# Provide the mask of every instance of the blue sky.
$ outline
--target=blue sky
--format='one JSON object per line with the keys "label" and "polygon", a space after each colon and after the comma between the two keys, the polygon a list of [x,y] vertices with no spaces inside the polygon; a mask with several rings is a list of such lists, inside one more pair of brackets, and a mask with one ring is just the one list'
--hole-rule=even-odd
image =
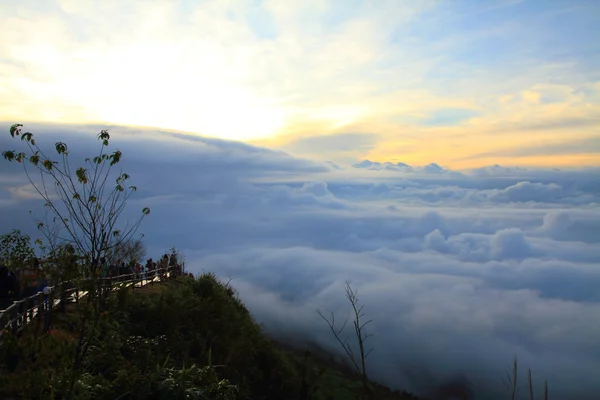
{"label": "blue sky", "polygon": [[[299,154],[304,157],[321,157],[347,164],[366,158],[382,161],[399,157],[420,165],[434,161],[457,169],[496,163],[536,165],[598,166],[600,148],[593,148],[556,157],[540,150],[535,157],[510,158],[510,149],[531,146],[533,142],[559,145],[565,136],[580,141],[598,138],[600,112],[600,55],[598,15],[600,7],[595,1],[365,1],[275,1],[271,0],[157,1],[130,3],[59,0],[43,2],[29,1],[6,1],[0,7],[0,20],[7,33],[0,42],[1,120],[76,123],[111,123],[169,129],[205,136],[237,140],[273,148],[291,149],[299,139],[357,132],[373,133],[378,145],[352,154],[332,148]],[[507,155],[498,160],[473,158],[494,151]],[[458,150],[450,153],[442,146],[430,146],[433,140]]]}

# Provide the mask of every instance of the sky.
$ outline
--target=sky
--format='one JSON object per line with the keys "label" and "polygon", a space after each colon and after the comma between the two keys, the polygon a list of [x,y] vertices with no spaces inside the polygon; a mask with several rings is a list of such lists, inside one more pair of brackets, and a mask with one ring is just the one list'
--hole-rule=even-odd
{"label": "sky", "polygon": [[[10,124],[20,122],[49,153],[58,140],[68,144],[72,162],[77,165],[98,151],[97,133],[109,129],[112,148],[123,151],[121,166],[137,187],[120,222],[137,220],[143,207],[152,209],[140,228],[150,257],[158,257],[173,246],[180,249],[191,272],[210,271],[231,282],[255,318],[269,334],[341,351],[315,309],[330,310],[343,317],[349,312],[343,289],[348,279],[357,291],[369,318],[374,350],[368,361],[369,375],[385,384],[442,400],[438,387],[469,382],[473,399],[496,400],[508,395],[500,380],[517,355],[523,392],[526,370],[531,367],[537,394],[548,379],[550,398],[596,400],[600,391],[600,151],[600,40],[600,1],[323,1],[56,1],[0,1],[0,150],[21,150],[24,143],[8,135]],[[20,165],[0,159],[0,235],[17,228],[37,239],[36,220],[45,210]]]}
{"label": "sky", "polygon": [[348,164],[365,159],[424,165],[434,162],[456,170],[494,164],[569,168],[600,165],[600,42],[600,3],[595,1],[557,0],[418,1],[384,0],[235,0],[201,1],[151,0],[140,2],[73,0],[7,0],[0,3],[0,23],[4,27],[0,45],[0,122],[104,123],[164,129],[282,149],[305,158]]}

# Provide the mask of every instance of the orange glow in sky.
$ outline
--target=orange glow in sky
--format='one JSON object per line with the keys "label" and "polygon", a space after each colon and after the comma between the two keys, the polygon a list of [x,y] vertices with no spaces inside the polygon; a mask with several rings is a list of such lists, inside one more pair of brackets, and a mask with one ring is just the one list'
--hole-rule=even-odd
{"label": "orange glow in sky", "polygon": [[[155,127],[282,148],[300,156],[353,162],[366,158],[376,161],[396,160],[418,165],[434,162],[453,168],[466,168],[490,164],[562,166],[600,165],[600,100],[599,29],[592,17],[598,5],[586,1],[534,7],[517,1],[450,3],[404,1],[380,2],[357,1],[347,5],[326,1],[155,1],[131,2],[72,0],[49,1],[11,0],[0,4],[0,21],[4,32],[0,41],[0,120],[11,122],[103,123]],[[579,29],[570,34],[569,24],[577,24]]]}

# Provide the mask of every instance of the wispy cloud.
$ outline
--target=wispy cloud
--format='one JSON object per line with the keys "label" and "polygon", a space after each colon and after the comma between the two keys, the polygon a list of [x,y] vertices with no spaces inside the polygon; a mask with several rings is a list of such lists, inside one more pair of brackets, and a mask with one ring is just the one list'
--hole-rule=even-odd
{"label": "wispy cloud", "polygon": [[494,151],[474,154],[467,157],[469,159],[489,159],[494,158],[501,159],[519,159],[531,156],[555,156],[579,154],[591,154],[595,155],[600,153],[600,135],[583,139],[569,140],[553,143],[546,143],[523,147],[516,147],[505,149],[499,149]]}
{"label": "wispy cloud", "polygon": [[[361,147],[356,156],[382,160],[402,156],[409,146],[411,161],[423,164],[432,161],[459,167],[471,167],[480,162],[467,156],[501,147],[527,145],[526,137],[533,133],[543,141],[571,135],[576,139],[589,136],[600,127],[600,50],[598,43],[597,4],[585,0],[566,3],[531,1],[446,2],[426,1],[317,1],[150,1],[131,3],[58,0],[41,3],[31,0],[10,0],[0,5],[0,19],[5,33],[0,41],[0,121],[104,122],[165,128],[284,147],[303,137],[353,132],[371,132],[381,137],[374,149]],[[548,164],[550,160],[531,158],[520,163]],[[581,162],[598,165],[598,153]],[[562,120],[586,123],[561,125]],[[576,162],[567,157],[563,163]]]}

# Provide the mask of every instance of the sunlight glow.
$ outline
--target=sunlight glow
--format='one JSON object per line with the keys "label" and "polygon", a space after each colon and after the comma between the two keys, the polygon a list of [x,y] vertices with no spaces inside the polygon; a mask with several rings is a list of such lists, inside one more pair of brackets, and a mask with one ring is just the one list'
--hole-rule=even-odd
{"label": "sunlight glow", "polygon": [[[373,8],[368,1],[349,8],[328,2],[262,2],[220,0],[201,2],[154,1],[130,3],[54,0],[42,6],[35,0],[0,3],[0,19],[5,33],[0,41],[0,120],[10,122],[99,123],[160,128],[290,149],[298,156],[343,160],[368,158],[377,161],[402,158],[420,164],[435,162],[451,167],[480,165],[488,158],[467,158],[474,152],[484,153],[559,140],[598,137],[600,125],[600,83],[594,69],[593,48],[575,36],[555,38],[556,30],[541,21],[531,33],[524,21],[515,22],[514,30],[501,37],[486,24],[479,26],[478,12],[500,22],[505,18],[494,10],[506,7],[521,7],[520,3],[460,6],[436,9],[439,20],[424,17],[436,2],[389,2]],[[328,148],[311,150],[293,143],[306,138],[351,133],[373,136],[373,146],[364,144],[352,151],[339,149],[328,139]],[[569,63],[520,39],[524,34],[541,40],[562,39],[561,48],[572,53]],[[550,163],[553,154],[514,158],[519,163]],[[582,159],[582,144],[573,144],[573,158],[561,153],[560,165]],[[600,163],[600,148],[585,153],[586,163]],[[471,22],[474,30],[466,32],[451,23],[456,18]],[[529,55],[526,61],[513,55],[519,52]],[[503,42],[504,47],[494,50],[494,40]]]}

